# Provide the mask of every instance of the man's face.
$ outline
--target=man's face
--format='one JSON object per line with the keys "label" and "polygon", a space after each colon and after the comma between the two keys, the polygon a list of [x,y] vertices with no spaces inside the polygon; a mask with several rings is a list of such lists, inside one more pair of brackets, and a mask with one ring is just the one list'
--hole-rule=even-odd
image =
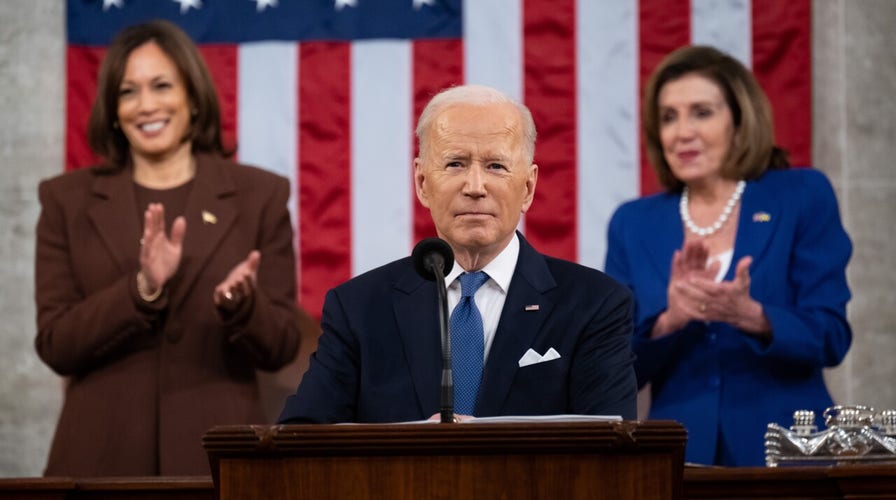
{"label": "man's face", "polygon": [[447,241],[457,253],[466,253],[486,258],[486,263],[499,253],[511,239],[521,216],[531,205],[537,179],[537,165],[527,163],[520,112],[511,104],[497,103],[484,105],[452,104],[440,110],[426,131],[419,159],[415,159],[415,184],[417,195],[422,204],[429,209],[439,236]]}

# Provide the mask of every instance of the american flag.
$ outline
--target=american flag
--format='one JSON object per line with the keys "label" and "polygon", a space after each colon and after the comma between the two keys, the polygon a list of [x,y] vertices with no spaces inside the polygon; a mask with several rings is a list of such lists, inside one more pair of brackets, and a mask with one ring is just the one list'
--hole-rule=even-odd
{"label": "american flag", "polygon": [[225,143],[238,145],[237,160],[277,172],[292,180],[300,304],[318,316],[326,290],[350,277],[410,253],[415,241],[435,234],[428,214],[415,199],[412,175],[415,119],[429,98],[443,87],[465,83],[490,84],[529,105],[539,131],[535,158],[540,167],[535,202],[520,227],[538,250],[600,269],[604,261],[607,220],[620,202],[659,190],[642,151],[639,126],[640,87],[660,59],[672,49],[691,43],[715,45],[751,67],[773,103],[777,142],[790,151],[794,164],[811,163],[811,0],[68,0],[66,170],[83,167],[96,161],[86,144],[86,121],[95,93],[96,73],[106,45],[123,25],[165,17],[183,27],[198,44],[215,80],[222,104]]}

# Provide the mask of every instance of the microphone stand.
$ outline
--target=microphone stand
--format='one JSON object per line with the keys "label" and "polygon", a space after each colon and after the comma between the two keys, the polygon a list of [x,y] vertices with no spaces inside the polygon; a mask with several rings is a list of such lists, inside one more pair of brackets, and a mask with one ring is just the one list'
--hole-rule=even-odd
{"label": "microphone stand", "polygon": [[[439,319],[441,339],[442,367],[441,380],[440,423],[454,423],[454,394],[452,370],[452,358],[448,324],[447,301],[447,294],[442,266],[442,262],[432,262],[431,269],[435,277],[439,303]],[[443,260],[440,258],[431,260]]]}
{"label": "microphone stand", "polygon": [[454,390],[452,376],[452,360],[447,305],[447,292],[445,284],[445,273],[450,271],[454,263],[453,251],[448,243],[438,238],[426,238],[417,244],[412,253],[412,259],[415,271],[424,279],[434,281],[437,291],[439,314],[439,325],[441,337],[442,370],[440,388],[440,423],[454,423]]}

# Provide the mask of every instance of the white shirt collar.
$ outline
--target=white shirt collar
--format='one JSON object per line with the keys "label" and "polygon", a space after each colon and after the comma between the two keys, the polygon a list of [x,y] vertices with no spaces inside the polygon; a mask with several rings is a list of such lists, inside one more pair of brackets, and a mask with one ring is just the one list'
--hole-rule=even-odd
{"label": "white shirt collar", "polygon": [[[514,233],[513,237],[505,248],[490,262],[482,269],[502,290],[506,294],[510,284],[519,256],[520,246],[518,234]],[[453,268],[446,277],[446,285],[450,288],[458,276],[466,271],[455,261]]]}

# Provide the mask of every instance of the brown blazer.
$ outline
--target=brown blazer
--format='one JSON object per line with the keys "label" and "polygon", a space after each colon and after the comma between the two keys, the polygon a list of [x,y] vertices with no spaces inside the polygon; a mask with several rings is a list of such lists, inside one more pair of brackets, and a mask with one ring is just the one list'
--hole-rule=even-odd
{"label": "brown blazer", "polygon": [[[200,439],[211,426],[222,424],[265,423],[254,369],[275,370],[293,359],[299,344],[292,228],[288,211],[289,187],[288,180],[257,168],[239,165],[213,156],[198,155],[194,183],[185,207],[187,224],[182,263],[159,300],[149,305],[140,298],[135,285],[144,210],[136,205],[131,169],[108,175],[89,168],[68,173],[40,183],[39,192],[42,210],[37,227],[36,259],[37,353],[49,367],[68,378],[65,398],[45,474],[75,476],[114,475],[190,475],[210,473]],[[213,287],[254,248],[262,253],[254,304],[235,320],[222,320],[212,302]]]}

